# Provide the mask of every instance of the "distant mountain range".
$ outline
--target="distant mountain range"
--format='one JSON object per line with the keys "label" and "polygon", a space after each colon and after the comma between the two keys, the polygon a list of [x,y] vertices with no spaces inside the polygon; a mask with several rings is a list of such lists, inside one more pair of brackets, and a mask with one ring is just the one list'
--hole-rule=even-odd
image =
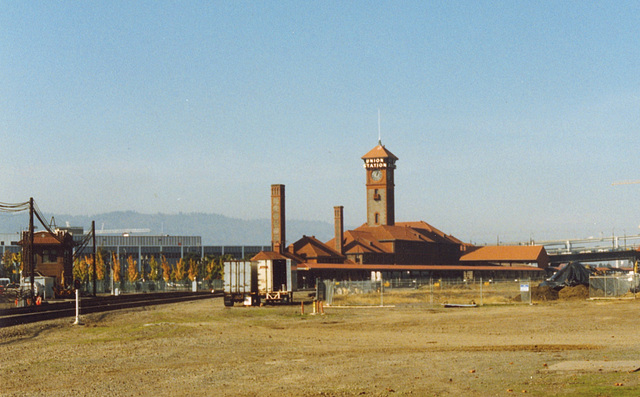
{"label": "distant mountain range", "polygon": [[[195,213],[163,214],[144,214],[131,211],[125,211],[86,216],[45,214],[47,223],[53,217],[58,227],[70,226],[83,227],[86,233],[91,227],[91,222],[95,220],[96,230],[115,230],[149,229],[150,232],[135,235],[170,235],[201,236],[204,245],[262,245],[267,246],[271,244],[270,230],[271,224],[269,219],[245,220],[232,218],[217,214]],[[304,235],[313,236],[322,241],[328,241],[334,236],[333,224],[327,222],[294,220],[287,220],[286,229],[287,244],[294,242]],[[28,215],[24,213],[16,215],[0,216],[0,233],[12,233],[28,229]],[[39,226],[37,219],[35,224]],[[42,230],[41,226],[36,230]]]}

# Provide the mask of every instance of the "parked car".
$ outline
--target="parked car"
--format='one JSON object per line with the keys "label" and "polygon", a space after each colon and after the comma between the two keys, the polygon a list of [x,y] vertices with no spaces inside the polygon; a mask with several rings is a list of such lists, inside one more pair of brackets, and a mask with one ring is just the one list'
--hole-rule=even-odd
{"label": "parked car", "polygon": [[10,284],[10,279],[8,278],[0,278],[0,295],[2,295],[6,292],[5,291],[6,286]]}
{"label": "parked car", "polygon": [[20,289],[20,285],[16,283],[11,283],[5,286],[5,293],[8,294],[17,294]]}

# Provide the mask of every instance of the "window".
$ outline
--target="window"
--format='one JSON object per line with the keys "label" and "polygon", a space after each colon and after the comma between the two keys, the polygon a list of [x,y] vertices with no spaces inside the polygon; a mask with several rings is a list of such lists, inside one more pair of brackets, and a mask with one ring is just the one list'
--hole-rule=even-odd
{"label": "window", "polygon": [[42,257],[43,264],[44,263],[46,263],[57,262],[58,258],[58,254],[57,250],[43,250]]}
{"label": "window", "polygon": [[375,224],[379,224],[380,222],[380,214],[376,212],[374,215],[374,220]]}

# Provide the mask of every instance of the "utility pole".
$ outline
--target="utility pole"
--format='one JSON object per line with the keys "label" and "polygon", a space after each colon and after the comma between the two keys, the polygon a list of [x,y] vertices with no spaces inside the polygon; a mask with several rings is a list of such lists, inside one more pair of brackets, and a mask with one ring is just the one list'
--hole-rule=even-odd
{"label": "utility pole", "polygon": [[92,232],[93,256],[93,295],[95,298],[96,294],[97,277],[96,264],[96,245],[95,224],[95,220],[93,220],[92,223],[92,227],[91,234]]}
{"label": "utility pole", "polygon": [[35,290],[34,286],[35,278],[35,268],[34,245],[34,199],[31,197],[29,201],[29,237],[27,261],[29,265],[30,273],[30,288],[31,300],[32,304],[35,304]]}

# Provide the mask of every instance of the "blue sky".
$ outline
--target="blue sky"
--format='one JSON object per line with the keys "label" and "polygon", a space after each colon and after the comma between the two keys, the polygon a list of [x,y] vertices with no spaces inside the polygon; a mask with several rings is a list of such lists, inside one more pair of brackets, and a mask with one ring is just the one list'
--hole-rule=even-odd
{"label": "blue sky", "polygon": [[268,218],[270,184],[286,184],[288,219],[333,221],[333,206],[343,204],[348,227],[365,223],[365,174],[360,157],[377,144],[380,108],[382,141],[399,159],[396,172],[396,220],[423,220],[466,241],[487,242],[640,233],[640,185],[611,186],[614,181],[640,179],[637,149],[640,144],[640,3],[567,1],[319,2],[116,2],[20,2],[0,0],[0,159],[0,202],[22,202],[33,196],[44,212],[88,215],[125,209],[149,213],[206,212],[247,219]]}

